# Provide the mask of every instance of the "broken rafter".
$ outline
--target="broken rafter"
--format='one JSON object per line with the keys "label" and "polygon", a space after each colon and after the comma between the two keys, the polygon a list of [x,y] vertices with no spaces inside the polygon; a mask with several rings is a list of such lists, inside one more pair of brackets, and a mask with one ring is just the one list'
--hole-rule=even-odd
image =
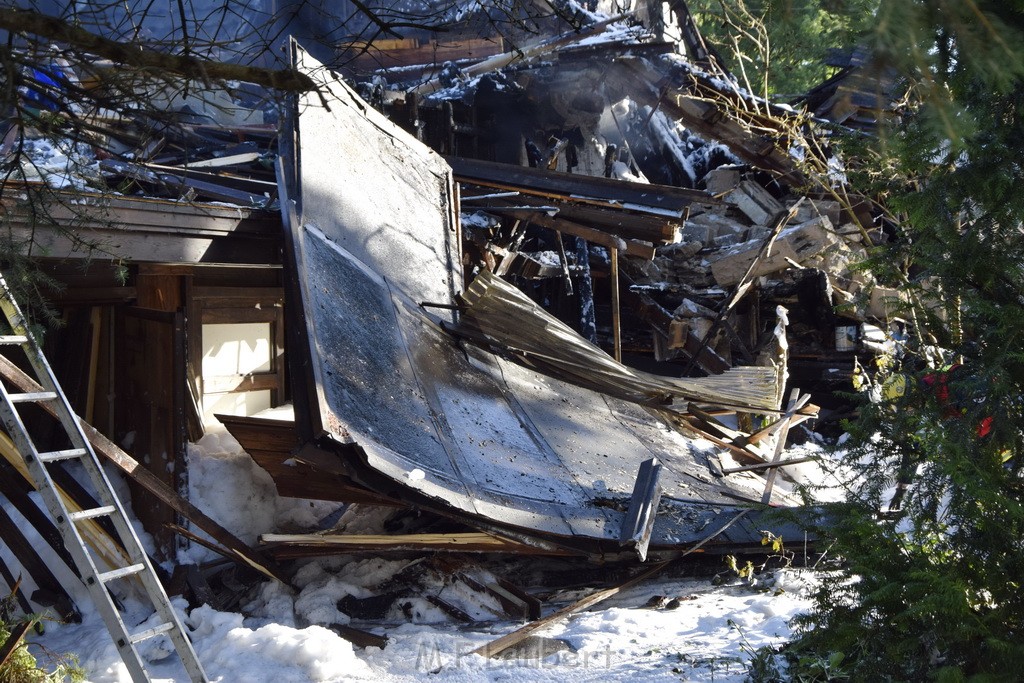
{"label": "broken rafter", "polygon": [[394,535],[376,535],[264,534],[259,539],[274,556],[282,558],[306,557],[359,552],[389,553],[414,551],[445,552],[482,552],[493,553],[510,552],[518,554],[574,555],[570,552],[547,550],[514,542],[481,532],[437,533]]}
{"label": "broken rafter", "polygon": [[689,205],[715,203],[705,192],[671,186],[655,185],[520,166],[454,157],[445,157],[458,181],[505,191],[517,191],[523,194],[554,200],[629,210],[681,220]]}
{"label": "broken rafter", "polygon": [[[572,235],[601,246],[611,250],[613,249],[632,256],[636,256],[648,260],[653,260],[655,253],[655,248],[652,244],[623,239],[599,230],[571,221],[549,216],[542,213],[533,213],[528,217],[531,224]],[[499,214],[504,213],[499,207],[493,212]]]}
{"label": "broken rafter", "polygon": [[736,473],[752,471],[760,471],[820,460],[820,456],[807,456],[798,458],[770,462],[730,468],[722,468],[722,473],[726,475]]}

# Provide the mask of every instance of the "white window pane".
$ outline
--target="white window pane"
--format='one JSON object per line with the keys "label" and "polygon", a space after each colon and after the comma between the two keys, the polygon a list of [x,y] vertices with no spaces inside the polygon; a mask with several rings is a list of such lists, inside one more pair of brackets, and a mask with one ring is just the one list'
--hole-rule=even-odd
{"label": "white window pane", "polygon": [[271,371],[271,323],[245,323],[243,324],[203,324],[202,329],[202,345],[203,349],[202,370],[203,376],[219,376]]}

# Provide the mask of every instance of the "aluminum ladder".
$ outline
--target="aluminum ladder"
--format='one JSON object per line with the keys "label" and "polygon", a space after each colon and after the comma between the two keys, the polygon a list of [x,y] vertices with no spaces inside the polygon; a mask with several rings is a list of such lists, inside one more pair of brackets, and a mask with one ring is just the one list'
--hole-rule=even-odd
{"label": "aluminum ladder", "polygon": [[[10,334],[0,335],[0,347],[20,346],[43,391],[33,393],[12,393],[0,382],[0,416],[13,442],[24,458],[35,485],[57,525],[95,605],[101,615],[134,682],[147,683],[151,680],[136,646],[140,642],[165,634],[169,637],[193,683],[209,683],[208,679],[180,621],[98,459],[80,424],[10,291],[4,278],[0,274],[0,307],[10,327]],[[129,632],[107,587],[111,581],[137,576],[161,621],[161,625],[134,633]],[[127,552],[129,564],[100,572],[77,526],[81,521],[108,516]],[[85,470],[97,494],[99,507],[70,513],[46,466],[56,462],[79,462]],[[71,448],[47,452],[39,452],[17,408],[22,404],[47,404],[67,435]]]}

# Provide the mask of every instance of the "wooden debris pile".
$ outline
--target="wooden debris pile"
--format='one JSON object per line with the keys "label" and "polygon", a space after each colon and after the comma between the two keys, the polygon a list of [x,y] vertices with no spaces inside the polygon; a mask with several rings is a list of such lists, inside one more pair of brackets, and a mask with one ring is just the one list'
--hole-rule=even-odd
{"label": "wooden debris pile", "polygon": [[815,393],[817,402],[833,404],[833,391],[846,387],[857,361],[884,348],[900,293],[880,286],[860,267],[871,244],[887,239],[882,218],[869,202],[848,192],[838,161],[828,156],[827,129],[803,113],[760,100],[743,91],[728,74],[699,68],[654,34],[622,21],[595,24],[577,33],[542,41],[516,59],[467,60],[443,90],[428,76],[417,82],[405,70],[377,70],[374,77],[387,85],[379,104],[395,120],[446,156],[462,185],[466,277],[485,269],[515,282],[563,321],[616,356],[638,364],[665,363],[658,371],[669,375],[718,374],[733,366],[759,364],[771,353],[778,306],[787,309],[790,372],[794,383]]}
{"label": "wooden debris pile", "polygon": [[[155,76],[101,60],[79,60],[74,66],[65,59],[49,55],[40,56],[15,52],[14,58],[24,69],[49,74],[47,79],[30,79],[17,114],[0,125],[0,157],[17,167],[25,181],[42,181],[58,187],[69,185],[94,191],[111,191],[122,195],[169,198],[176,200],[228,203],[249,208],[269,207],[278,199],[273,164],[277,154],[277,120],[265,93],[254,87],[240,86],[233,90],[208,84],[200,89],[180,78]],[[66,155],[71,160],[58,167],[48,163],[48,156],[60,161]]]}

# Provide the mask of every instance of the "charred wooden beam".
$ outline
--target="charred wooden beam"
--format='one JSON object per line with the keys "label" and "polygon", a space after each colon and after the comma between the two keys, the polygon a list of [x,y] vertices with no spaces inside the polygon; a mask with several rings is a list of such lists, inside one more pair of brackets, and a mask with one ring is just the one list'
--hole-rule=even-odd
{"label": "charred wooden beam", "polygon": [[275,557],[284,558],[324,556],[338,554],[368,552],[381,553],[434,552],[468,552],[507,553],[537,555],[572,555],[568,552],[547,550],[502,539],[483,532],[468,532],[444,534],[369,535],[271,534],[261,535],[260,540]]}
{"label": "charred wooden beam", "polygon": [[453,157],[445,157],[454,170],[456,180],[501,190],[515,190],[528,195],[615,208],[625,208],[644,213],[682,218],[689,206],[696,203],[708,203],[712,201],[705,192],[669,186],[641,184],[606,178]]}

